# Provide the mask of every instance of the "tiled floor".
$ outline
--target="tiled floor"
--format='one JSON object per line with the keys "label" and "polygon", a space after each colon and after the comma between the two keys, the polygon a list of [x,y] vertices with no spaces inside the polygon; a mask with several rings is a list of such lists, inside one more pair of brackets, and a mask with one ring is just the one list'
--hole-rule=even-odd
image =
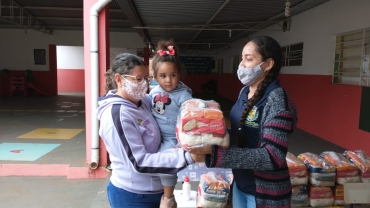
{"label": "tiled floor", "polygon": [[85,166],[86,151],[85,148],[85,101],[84,94],[80,93],[61,93],[60,95],[48,97],[43,96],[11,97],[0,97],[0,163],[27,164],[33,163],[42,164],[69,164],[72,166]]}

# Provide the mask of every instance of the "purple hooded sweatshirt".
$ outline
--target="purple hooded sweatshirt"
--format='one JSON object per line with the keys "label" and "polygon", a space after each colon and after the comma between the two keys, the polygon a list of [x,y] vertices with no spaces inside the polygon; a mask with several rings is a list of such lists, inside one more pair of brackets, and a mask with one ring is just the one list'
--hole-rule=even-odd
{"label": "purple hooded sweatshirt", "polygon": [[163,188],[159,176],[165,174],[175,174],[189,165],[194,163],[189,153],[181,149],[169,149],[162,152],[158,152],[161,140],[160,131],[151,111],[151,98],[147,95],[140,101],[138,106],[116,94],[116,90],[110,90],[107,95],[99,98],[99,106],[97,110],[97,117],[100,121],[99,135],[103,139],[110,157],[112,170],[111,180],[112,184],[129,192],[140,194],[154,194],[163,192]]}

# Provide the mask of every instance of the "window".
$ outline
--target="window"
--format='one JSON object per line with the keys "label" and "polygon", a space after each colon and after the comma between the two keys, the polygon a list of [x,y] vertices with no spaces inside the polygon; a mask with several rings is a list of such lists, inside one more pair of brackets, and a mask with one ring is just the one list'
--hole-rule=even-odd
{"label": "window", "polygon": [[292,44],[287,46],[283,46],[282,49],[283,55],[282,66],[300,66],[302,65],[303,53],[303,43],[295,43],[297,44]]}
{"label": "window", "polygon": [[219,75],[222,75],[223,73],[223,59],[219,59],[217,60],[216,61],[216,70]]}
{"label": "window", "polygon": [[333,83],[353,85],[366,86],[370,86],[369,74],[370,44],[370,30],[362,30],[364,31],[359,31],[337,36],[336,40],[335,59],[333,77]]}
{"label": "window", "polygon": [[46,56],[45,49],[34,49],[34,64],[37,65],[45,65],[46,63]]}
{"label": "window", "polygon": [[237,76],[237,72],[239,64],[240,64],[239,55],[234,55],[236,56],[232,56],[231,59],[231,64],[232,74],[235,76]]}

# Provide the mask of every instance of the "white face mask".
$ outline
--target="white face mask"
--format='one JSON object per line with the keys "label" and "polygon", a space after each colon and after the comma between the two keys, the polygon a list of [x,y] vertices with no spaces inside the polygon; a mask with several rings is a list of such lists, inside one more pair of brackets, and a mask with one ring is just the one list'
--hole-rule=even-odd
{"label": "white face mask", "polygon": [[139,84],[135,82],[129,80],[125,78],[124,85],[123,83],[122,90],[123,90],[134,99],[136,100],[140,100],[144,97],[147,92],[148,88],[148,83],[145,81]]}
{"label": "white face mask", "polygon": [[261,69],[261,65],[265,62],[263,62],[252,68],[245,68],[240,65],[239,66],[237,72],[239,80],[245,85],[248,86],[255,83],[256,80],[262,75],[264,71]]}

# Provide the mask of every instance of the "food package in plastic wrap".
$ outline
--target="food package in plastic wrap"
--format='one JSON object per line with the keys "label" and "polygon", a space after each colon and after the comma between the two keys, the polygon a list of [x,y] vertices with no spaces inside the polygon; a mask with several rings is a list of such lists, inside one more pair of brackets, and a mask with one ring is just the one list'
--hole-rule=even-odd
{"label": "food package in plastic wrap", "polygon": [[336,169],[336,181],[338,184],[342,184],[350,182],[359,182],[360,178],[358,173],[358,169],[355,165],[342,155],[342,154],[331,151],[326,151],[322,153],[321,152],[320,156],[326,159],[330,162],[335,165]]}
{"label": "food package in plastic wrap", "polygon": [[307,168],[303,162],[294,155],[292,153],[288,152],[286,156],[286,159],[289,171],[291,183],[293,185],[307,185],[308,179],[308,177]]}
{"label": "food package in plastic wrap", "polygon": [[205,174],[202,174],[200,182],[198,187],[197,204],[198,207],[209,208],[224,208],[228,202],[228,198],[230,190],[230,184],[226,181],[219,175],[216,174],[212,172],[209,172]]}
{"label": "food package in plastic wrap", "polygon": [[232,173],[227,173],[226,172],[225,177],[224,179],[230,184],[232,184],[234,177]]}
{"label": "food package in plastic wrap", "polygon": [[199,99],[191,99],[184,102],[181,106],[180,111],[177,122],[176,128],[176,132],[177,138],[183,149],[188,151],[193,147],[208,145],[217,145],[225,148],[229,147],[230,140],[228,131],[226,129],[225,119],[218,103],[214,101],[207,101]]}
{"label": "food package in plastic wrap", "polygon": [[291,205],[293,207],[302,207],[309,206],[309,200],[307,186],[303,185],[300,185],[296,186],[292,186],[292,190]]}
{"label": "food package in plastic wrap", "polygon": [[297,158],[303,161],[307,168],[309,177],[309,183],[316,186],[333,186],[335,185],[336,175],[335,170],[336,172],[335,166],[332,164],[327,160],[321,157],[314,153],[308,152],[301,154],[297,156]]}
{"label": "food package in plastic wrap", "polygon": [[333,193],[330,187],[320,187],[310,186],[309,188],[309,192],[310,206],[314,207],[331,206],[334,204],[334,200]]}
{"label": "food package in plastic wrap", "polygon": [[341,185],[337,184],[337,186],[336,184],[334,188],[333,186],[334,203],[334,205],[343,205],[345,204],[344,199],[344,189],[343,185]]}
{"label": "food package in plastic wrap", "polygon": [[344,152],[343,155],[356,165],[359,170],[360,177],[362,182],[369,183],[370,183],[370,156],[366,154],[366,152],[362,150],[348,150]]}

